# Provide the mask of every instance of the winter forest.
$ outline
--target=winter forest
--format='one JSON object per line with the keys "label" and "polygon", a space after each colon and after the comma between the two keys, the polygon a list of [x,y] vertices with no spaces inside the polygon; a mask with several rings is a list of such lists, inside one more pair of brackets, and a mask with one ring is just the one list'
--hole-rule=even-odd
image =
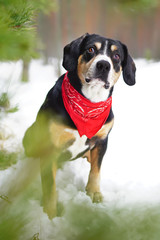
{"label": "winter forest", "polygon": [[[20,0],[0,0],[0,7],[0,240],[115,240],[160,240],[160,234],[160,149],[159,145],[160,131],[160,115],[159,111],[160,95],[160,33],[159,29],[160,17],[160,5],[159,0],[76,0],[30,0],[26,1]],[[126,44],[135,62],[137,70],[136,75],[136,84],[132,87],[126,86],[121,76],[116,84],[113,95],[113,106],[115,118],[114,126],[109,137],[108,148],[103,160],[101,172],[101,190],[104,200],[100,203],[92,203],[91,199],[86,195],[85,191],[90,165],[85,158],[79,158],[74,161],[67,162],[57,170],[56,185],[58,196],[58,216],[50,220],[43,210],[39,159],[26,157],[22,143],[23,136],[28,127],[35,121],[37,113],[45,98],[47,93],[54,84],[59,76],[66,72],[62,66],[63,50],[64,46],[87,32],[99,34],[108,38],[116,39]]]}

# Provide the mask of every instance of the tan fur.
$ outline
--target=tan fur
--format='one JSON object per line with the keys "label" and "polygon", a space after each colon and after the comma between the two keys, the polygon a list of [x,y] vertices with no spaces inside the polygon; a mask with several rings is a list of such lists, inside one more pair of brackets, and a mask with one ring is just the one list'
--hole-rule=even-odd
{"label": "tan fur", "polygon": [[85,81],[84,74],[87,72],[92,63],[95,59],[95,57],[94,57],[88,62],[87,63],[82,61],[82,55],[80,55],[80,57],[78,59],[78,75],[81,81],[82,81],[82,85]]}
{"label": "tan fur", "polygon": [[108,123],[107,123],[104,125],[102,127],[97,133],[95,136],[99,137],[101,139],[105,139],[109,133],[112,128],[114,123],[114,119],[113,119]]}
{"label": "tan fur", "polygon": [[49,128],[51,136],[51,140],[54,146],[58,148],[62,148],[64,145],[70,141],[76,140],[75,139],[75,138],[74,134],[68,131],[67,130],[67,129],[72,130],[74,129],[70,128],[66,128],[66,126],[60,123],[58,125],[58,123],[53,121],[52,123],[51,121]]}
{"label": "tan fur", "polygon": [[100,42],[96,42],[95,45],[98,51],[102,46],[102,44]]}
{"label": "tan fur", "polygon": [[98,165],[98,147],[96,147],[92,150],[91,151],[91,168],[89,176],[88,181],[86,188],[87,193],[91,198],[93,202],[100,202],[102,200],[102,196],[100,190],[100,169]]}
{"label": "tan fur", "polygon": [[122,71],[122,67],[120,67],[120,71],[118,72],[114,72],[114,76],[113,74],[114,80],[114,84],[117,82],[120,76]]}
{"label": "tan fur", "polygon": [[112,51],[116,51],[118,48],[116,45],[112,45],[111,48]]}
{"label": "tan fur", "polygon": [[90,150],[85,153],[84,154],[82,157],[83,158],[87,158],[87,161],[91,163],[91,155]]}

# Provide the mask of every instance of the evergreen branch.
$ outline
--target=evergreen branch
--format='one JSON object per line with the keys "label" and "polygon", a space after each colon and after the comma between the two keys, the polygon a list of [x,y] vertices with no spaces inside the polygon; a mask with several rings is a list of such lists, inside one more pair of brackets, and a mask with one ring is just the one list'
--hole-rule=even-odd
{"label": "evergreen branch", "polygon": [[46,13],[55,7],[55,0],[26,0],[28,1],[20,0],[0,0],[0,61],[13,60],[24,59],[22,60],[28,61],[32,58],[38,57],[37,50],[37,44],[39,47],[38,39],[36,31],[36,19],[39,12],[43,10]]}
{"label": "evergreen branch", "polygon": [[0,197],[1,199],[7,201],[5,202],[11,203],[11,202],[8,198],[8,197],[4,195],[0,195]]}

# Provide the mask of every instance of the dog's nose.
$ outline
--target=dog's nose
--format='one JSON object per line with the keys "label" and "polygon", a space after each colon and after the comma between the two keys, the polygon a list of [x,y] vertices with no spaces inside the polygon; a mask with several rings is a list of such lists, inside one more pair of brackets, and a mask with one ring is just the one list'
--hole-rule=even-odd
{"label": "dog's nose", "polygon": [[108,71],[110,70],[110,63],[108,61],[102,60],[100,61],[98,61],[96,65],[97,70],[100,71],[105,71],[103,72]]}

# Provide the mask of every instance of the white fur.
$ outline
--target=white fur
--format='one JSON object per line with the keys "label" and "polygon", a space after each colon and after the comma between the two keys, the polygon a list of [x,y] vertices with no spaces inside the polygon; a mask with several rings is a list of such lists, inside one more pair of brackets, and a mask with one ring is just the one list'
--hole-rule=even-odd
{"label": "white fur", "polygon": [[107,53],[108,41],[107,39],[104,49],[103,54],[106,55]]}
{"label": "white fur", "polygon": [[72,158],[74,158],[79,154],[86,150],[88,147],[88,145],[85,145],[87,138],[84,134],[81,138],[77,130],[66,129],[65,131],[69,132],[73,134],[74,134],[75,138],[75,140],[73,144],[67,149],[72,155]]}
{"label": "white fur", "polygon": [[89,83],[85,83],[82,88],[82,93],[83,91],[84,96],[88,97],[86,98],[93,102],[98,102],[107,100],[107,99],[109,95],[109,89],[105,89],[104,86],[104,82],[103,82],[98,79],[93,79],[89,85]]}

